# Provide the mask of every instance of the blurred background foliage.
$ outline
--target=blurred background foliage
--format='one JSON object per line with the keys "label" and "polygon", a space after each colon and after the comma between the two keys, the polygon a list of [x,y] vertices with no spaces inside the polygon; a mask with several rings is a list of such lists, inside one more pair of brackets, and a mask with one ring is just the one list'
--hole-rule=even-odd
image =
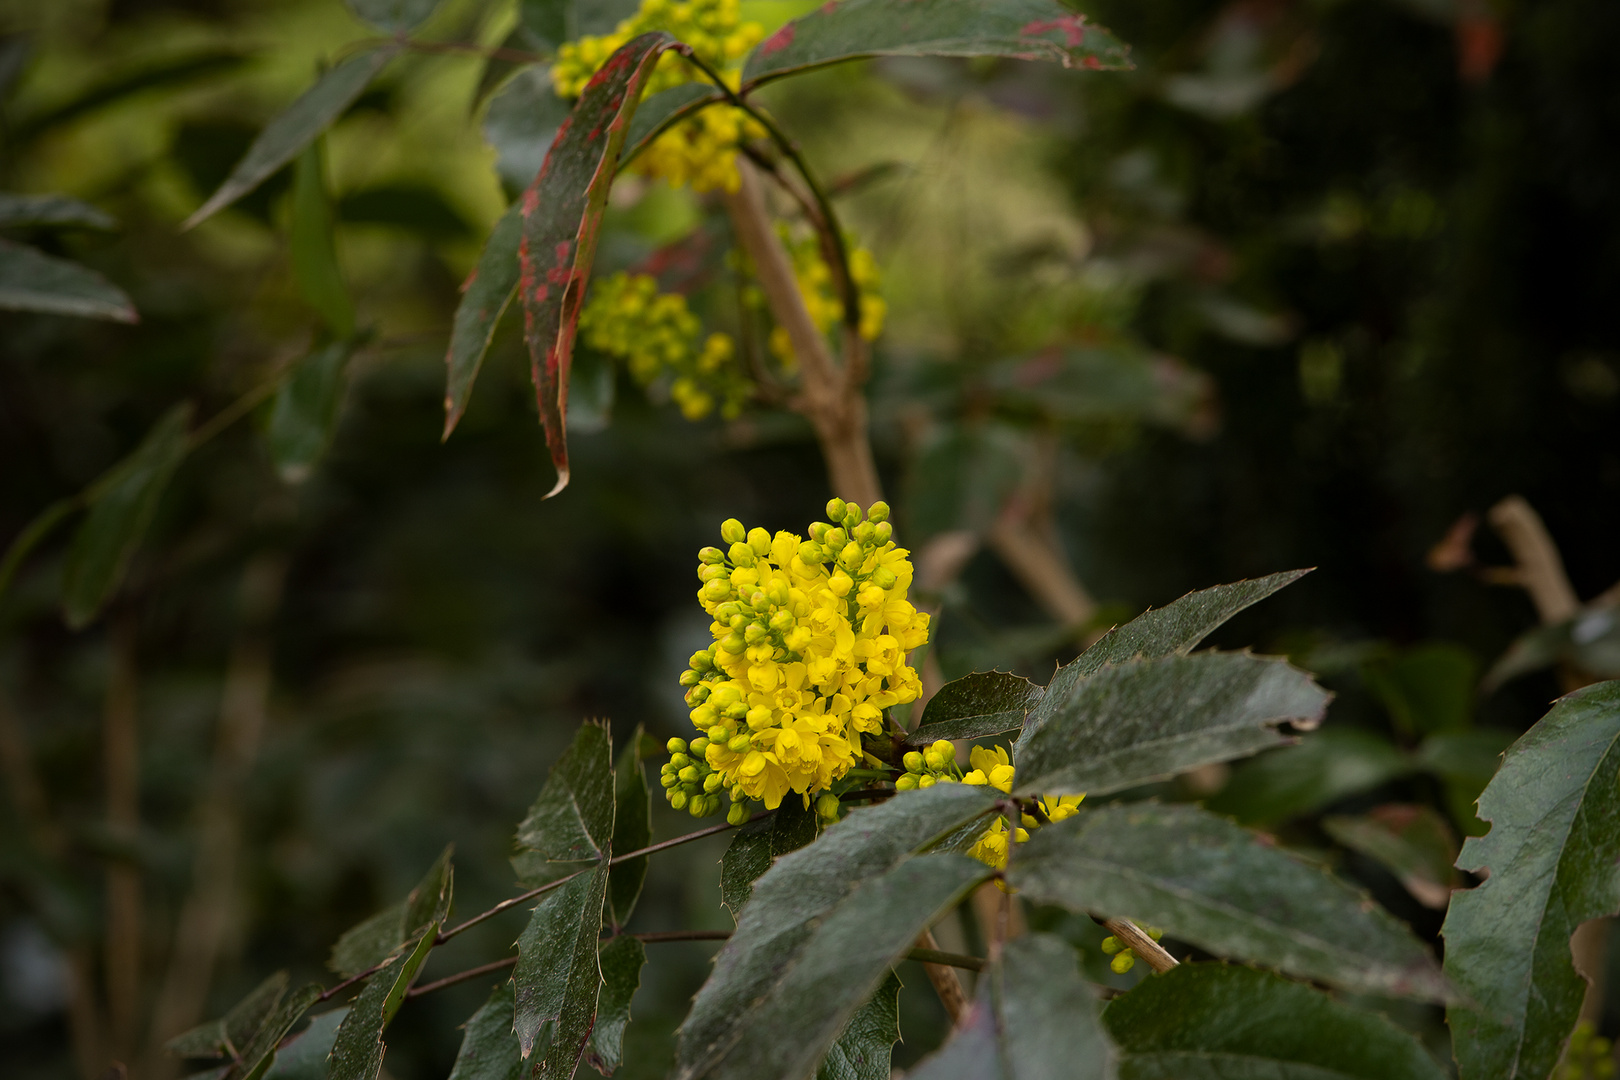
{"label": "blurred background foliage", "polygon": [[[1620,284],[1620,8],[1606,0],[1099,0],[1086,11],[1132,45],[1136,71],[1098,75],[1007,62],[891,61],[835,68],[764,92],[881,264],[891,313],[871,384],[874,439],[903,542],[958,536],[963,569],[938,581],[940,673],[1008,666],[1041,680],[1099,627],[1194,588],[1303,565],[1317,572],[1221,632],[1219,643],[1285,650],[1339,693],[1323,730],[1296,747],[1141,793],[1201,799],[1344,869],[1430,938],[1438,931],[1454,846],[1499,752],[1572,677],[1617,673],[1601,606],[1536,638],[1521,676],[1482,688],[1482,675],[1538,617],[1524,591],[1500,584],[1513,558],[1489,529],[1453,524],[1518,492],[1542,514],[1582,601],[1620,577],[1620,336],[1608,307]],[[88,629],[68,630],[59,609],[69,533],[45,542],[1,596],[0,1053],[13,1077],[72,1076],[88,984],[109,1044],[146,1078],[170,1070],[149,1048],[163,1003],[214,1015],[277,966],[314,977],[341,930],[405,892],[448,841],[456,843],[465,911],[510,894],[510,830],[582,716],[669,736],[686,728],[676,677],[705,633],[690,568],[723,517],[801,530],[829,495],[808,424],[768,409],[692,425],[601,357],[581,356],[575,382],[574,485],[556,500],[515,321],[503,326],[466,420],[442,446],[443,353],[458,290],[490,226],[544,154],[547,120],[532,106],[534,74],[449,52],[404,56],[338,121],[325,143],[340,266],[369,339],[352,360],[331,451],[301,483],[281,479],[266,448],[267,404],[202,446],[180,466],[116,600]],[[129,294],[139,325],[0,311],[0,536],[6,541],[127,455],[176,401],[210,418],[320,344],[318,323],[290,272],[291,167],[192,233],[178,230],[277,111],[370,31],[331,0],[7,0],[0,3],[0,190],[73,195],[113,215],[117,231],[21,225],[6,236],[91,267]],[[631,181],[616,191],[598,271],[718,259],[700,240],[725,226],[711,199]],[[659,1076],[710,946],[659,946],[629,1027],[626,1075]],[[714,888],[721,840],[652,865],[644,928],[730,926]],[[411,1002],[419,1021],[395,1025],[387,1069],[401,1079],[445,1075],[482,983]],[[1029,587],[990,539],[1010,512],[1055,540],[1094,604],[1082,620]],[[449,0],[418,36],[495,46],[519,23],[513,4]],[[520,924],[497,919],[435,954],[430,978],[503,952]],[[217,918],[217,953],[201,961],[174,946],[189,903]],[[927,991],[903,994],[913,1061],[942,1033]],[[1100,928],[1063,921],[1101,982]],[[806,5],[759,0],[744,15],[777,24]],[[228,868],[225,889],[197,888],[198,864]],[[1443,1045],[1437,1012],[1398,1016]],[[687,828],[673,813],[655,820],[656,839]],[[121,805],[119,768],[139,778]]]}

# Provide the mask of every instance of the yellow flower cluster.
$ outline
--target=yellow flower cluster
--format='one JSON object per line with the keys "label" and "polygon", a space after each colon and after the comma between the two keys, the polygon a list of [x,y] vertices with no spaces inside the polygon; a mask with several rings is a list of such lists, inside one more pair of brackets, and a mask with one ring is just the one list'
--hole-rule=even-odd
{"label": "yellow flower cluster", "polygon": [[671,379],[668,393],[689,421],[702,419],[718,408],[728,420],[738,415],[752,388],[736,361],[734,343],[728,335],[714,332],[703,338],[701,324],[680,294],[659,293],[655,279],[648,275],[634,275],[622,272],[595,283],[580,318],[580,332],[586,345],[605,354],[625,358],[634,377],[645,387],[667,374]]}
{"label": "yellow flower cluster", "polygon": [[[562,44],[551,70],[554,89],[561,98],[577,98],[593,75],[617,49],[636,36],[654,30],[666,30],[686,44],[713,69],[724,74],[734,90],[739,86],[736,66],[763,36],[761,24],[740,22],[738,0],[644,0],[637,14],[620,22],[613,33]],[[729,105],[711,106],[665,132],[633,163],[634,171],[665,179],[677,187],[688,183],[698,192],[720,188],[735,191],[739,182],[735,165],[735,147],[743,137],[764,137],[765,131],[743,111]],[[668,52],[661,57],[646,87],[647,96],[702,77],[700,72],[678,54]]]}
{"label": "yellow flower cluster", "polygon": [[817,807],[825,818],[836,815],[837,803],[829,788],[866,757],[860,736],[882,734],[886,708],[916,699],[921,682],[905,656],[927,640],[929,618],[906,600],[913,573],[907,550],[894,545],[886,504],[875,502],[864,516],[859,507],[835,498],[826,505],[830,522],[813,523],[807,540],[795,533],[748,529],[732,518],[720,530],[727,549],[708,547],[699,552],[700,603],[712,617],[713,647],[694,653],[683,677],[692,722],[698,730],[705,766],[719,778],[711,782],[700,768],[665,791],[679,790],[680,782],[701,783],[711,794],[724,787],[733,802],[727,819],[737,823],[746,818],[743,799],[759,800],[773,810],[790,791],[805,797],[825,791]]}
{"label": "yellow flower cluster", "polygon": [[[823,258],[817,238],[813,234],[796,239],[785,224],[778,224],[778,231],[791,255],[796,278],[808,312],[817,329],[824,333],[844,318],[844,307],[829,267]],[[871,251],[846,240],[851,275],[858,290],[861,314],[859,332],[863,340],[874,340],[881,334],[888,309],[880,293],[881,275]],[[790,371],[796,367],[796,360],[787,331],[779,326],[772,330],[769,340],[770,349]]]}
{"label": "yellow flower cluster", "polygon": [[[972,747],[969,756],[970,769],[964,774],[956,764],[956,748],[949,740],[939,740],[923,751],[911,751],[902,758],[906,772],[896,779],[896,790],[903,791],[928,788],[938,783],[959,783],[991,787],[1010,794],[1015,778],[1015,770],[1005,747]],[[998,815],[970,849],[969,855],[999,870],[1007,865],[1008,835],[1005,820]],[[1075,815],[1084,796],[1040,797],[1038,806],[1049,822],[1059,822]],[[1042,823],[1035,815],[1024,813],[1012,839],[1019,844],[1029,839],[1028,831]]]}

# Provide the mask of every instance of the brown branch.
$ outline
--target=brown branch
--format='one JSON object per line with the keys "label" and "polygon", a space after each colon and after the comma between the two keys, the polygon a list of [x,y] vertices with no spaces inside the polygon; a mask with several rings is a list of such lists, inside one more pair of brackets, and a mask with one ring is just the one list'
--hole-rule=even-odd
{"label": "brown branch", "polygon": [[1157,973],[1164,973],[1180,963],[1137,924],[1127,919],[1111,918],[1105,920],[1104,924],[1114,936],[1129,947]]}
{"label": "brown branch", "polygon": [[411,999],[488,974],[504,970],[515,966],[519,958],[514,956],[482,965],[409,989],[405,995],[407,1000]]}
{"label": "brown branch", "polygon": [[[950,1020],[952,1027],[958,1026],[967,1005],[966,997],[960,979],[953,966],[946,963],[923,961],[925,972]],[[938,943],[931,930],[925,929],[917,938],[915,950],[925,953],[940,954]]]}
{"label": "brown branch", "polygon": [[1519,570],[1519,582],[1529,595],[1543,624],[1557,623],[1573,617],[1580,607],[1579,600],[1569,581],[1557,548],[1536,511],[1519,495],[1510,495],[1499,502],[1489,510],[1489,520],[1514,556]]}

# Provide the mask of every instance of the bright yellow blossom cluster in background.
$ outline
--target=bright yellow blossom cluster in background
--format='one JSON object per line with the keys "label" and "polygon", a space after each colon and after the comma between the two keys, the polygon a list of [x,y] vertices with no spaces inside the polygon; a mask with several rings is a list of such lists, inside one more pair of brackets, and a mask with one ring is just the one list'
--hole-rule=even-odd
{"label": "bright yellow blossom cluster in background", "polygon": [[[808,312],[817,329],[824,333],[845,317],[844,305],[835,286],[831,271],[821,253],[819,241],[813,234],[796,238],[785,223],[778,223],[778,231],[791,255],[796,278]],[[887,313],[886,303],[880,293],[881,275],[872,252],[847,240],[851,276],[858,291],[860,307],[860,337],[871,342],[881,334]],[[787,331],[779,326],[772,330],[769,340],[770,349],[790,372],[796,367],[796,360]]]}
{"label": "bright yellow blossom cluster in background", "polygon": [[718,408],[727,420],[739,414],[752,386],[737,364],[733,338],[721,332],[703,336],[701,324],[680,294],[659,292],[654,277],[621,272],[593,284],[590,298],[580,316],[581,339],[594,350],[625,359],[634,377],[645,387],[667,374],[672,379],[668,393],[688,420],[700,420]]}
{"label": "bright yellow blossom cluster in background", "polygon": [[[992,787],[1004,793],[1011,793],[1016,771],[1005,747],[972,747],[969,756],[970,769],[964,773],[956,763],[956,748],[949,740],[939,740],[924,750],[908,752],[903,759],[905,772],[895,780],[898,791],[924,789],[939,783],[959,783]],[[999,870],[1007,865],[1008,835],[1004,818],[997,816],[968,852],[969,855]],[[1048,821],[1054,823],[1075,816],[1084,795],[1040,798],[1037,805]],[[1013,839],[1020,843],[1029,840],[1028,830],[1040,826],[1041,820],[1033,814],[1021,813],[1021,827],[1016,829]]]}
{"label": "bright yellow blossom cluster in background", "polygon": [[[592,76],[613,53],[631,39],[648,31],[665,30],[692,48],[694,53],[738,89],[738,64],[764,35],[761,24],[740,22],[738,0],[644,0],[637,14],[620,22],[612,34],[586,37],[561,45],[551,71],[554,89],[561,98],[577,98]],[[690,185],[698,192],[716,189],[736,190],[735,147],[743,137],[764,137],[765,131],[743,111],[729,105],[713,105],[665,132],[632,164],[635,172],[666,179],[675,186]],[[704,77],[678,53],[663,54],[646,87],[647,96]]]}
{"label": "bright yellow blossom cluster in background", "polygon": [[836,816],[837,800],[828,789],[864,759],[881,764],[863,751],[862,736],[882,734],[887,708],[917,699],[921,683],[906,654],[927,641],[929,618],[906,599],[913,573],[907,550],[894,544],[886,504],[875,502],[864,515],[859,507],[834,498],[826,507],[830,521],[811,524],[808,539],[786,531],[747,530],[734,518],[721,526],[726,549],[710,547],[700,551],[698,599],[712,621],[713,646],[695,653],[682,680],[698,737],[675,752],[662,780],[671,804],[699,816],[717,811],[721,789],[733,800],[728,821],[746,820],[745,798],[775,809],[790,792],[816,801],[824,817]]}

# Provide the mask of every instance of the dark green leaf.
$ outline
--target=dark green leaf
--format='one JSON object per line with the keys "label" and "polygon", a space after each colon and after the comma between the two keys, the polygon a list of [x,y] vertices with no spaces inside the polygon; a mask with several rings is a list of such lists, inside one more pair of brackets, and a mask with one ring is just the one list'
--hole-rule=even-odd
{"label": "dark green leaf", "polygon": [[278,971],[260,984],[222,1018],[203,1024],[169,1040],[164,1046],[169,1052],[183,1058],[221,1058],[233,1056],[241,1050],[276,1009],[285,993],[288,980],[286,971]]}
{"label": "dark green leaf", "polygon": [[399,52],[397,47],[389,45],[356,55],[326,72],[286,110],[267,125],[223,184],[184,224],[182,228],[191,228],[250,191],[298,155],[354,102],[382,69]]}
{"label": "dark green leaf", "polygon": [[156,510],[164,490],[187,451],[191,406],[184,403],[173,408],[152,427],[139,447],[100,478],[89,488],[89,514],[77,531],[68,554],[63,583],[63,604],[68,625],[77,628],[88,624],[117,590]]}
{"label": "dark green leaf", "polygon": [[[719,1065],[746,1034],[766,1032],[755,1021],[765,1002],[787,1010],[790,998],[774,996],[808,958],[813,937],[831,927],[836,912],[850,910],[849,897],[864,882],[878,879],[970,820],[985,816],[993,805],[993,793],[961,785],[940,785],[855,811],[825,831],[814,843],[779,859],[757,881],[734,934],[716,958],[714,971],[699,992],[681,1031],[677,1060],[682,1076],[703,1076]],[[853,978],[843,990],[851,1011],[878,982],[882,970],[873,970],[869,983]],[[847,1017],[844,1013],[813,1049],[817,1055],[826,1049]]]}
{"label": "dark green leaf", "polygon": [[1034,794],[1101,794],[1168,777],[1203,764],[1232,759],[1285,743],[1275,726],[1285,720],[1311,727],[1320,721],[1330,697],[1309,676],[1281,660],[1236,653],[1208,652],[1189,656],[1175,655],[1102,668],[1067,692],[1056,709],[1046,710],[1050,692],[1039,708],[1048,714],[1042,727],[1021,743],[1015,758],[1019,789]]}
{"label": "dark green leaf", "polygon": [[[649,846],[651,833],[649,792],[641,755],[645,735],[643,727],[638,725],[630,740],[621,753],[614,771],[615,807],[612,841],[612,849],[623,854]],[[621,927],[628,922],[644,885],[649,857],[643,856],[621,862],[612,867],[609,878],[607,916],[612,926]]]}
{"label": "dark green leaf", "polygon": [[1035,831],[1030,841],[1017,849],[1009,873],[1011,881],[1031,899],[1079,912],[1131,918],[1219,955],[1252,961],[1357,991],[1440,1000],[1446,985],[1427,950],[1404,926],[1365,896],[1317,867],[1305,865],[1254,833],[1195,807],[1140,803],[1104,807]]}
{"label": "dark green leaf", "polygon": [[335,247],[335,217],[325,181],[324,140],[318,137],[299,155],[294,172],[293,205],[290,239],[290,252],[294,276],[305,299],[322,318],[333,335],[340,340],[352,339],[355,328],[355,311],[340,274]]}
{"label": "dark green leaf", "polygon": [[327,1080],[327,1059],[335,1042],[337,1030],[350,1009],[344,1007],[324,1013],[312,1019],[307,1028],[292,1040],[278,1049],[273,1063],[264,1076],[264,1080]]}
{"label": "dark green leaf", "polygon": [[414,940],[424,926],[431,922],[441,922],[447,916],[453,889],[452,847],[447,847],[407,898],[358,924],[344,933],[333,948],[327,964],[332,970],[345,977],[353,976],[380,964],[408,942]]}
{"label": "dark green leaf", "polygon": [[541,792],[518,829],[516,840],[519,846],[539,853],[548,860],[563,862],[606,859],[613,833],[615,801],[611,738],[605,723],[590,721],[582,724],[571,746],[555,764]]}
{"label": "dark green leaf", "polygon": [[891,1060],[893,1044],[900,1038],[898,997],[902,985],[897,975],[892,970],[875,992],[853,1015],[817,1070],[816,1080],[888,1080],[892,1073]]}
{"label": "dark green leaf", "polygon": [[509,192],[521,192],[535,180],[545,162],[547,151],[570,112],[570,104],[555,94],[548,65],[540,64],[521,69],[491,98],[483,126],[485,139],[497,151],[496,172],[505,187]]}
{"label": "dark green leaf", "polygon": [[[226,1057],[225,1045],[227,1038],[223,1019],[215,1019],[181,1033],[164,1044],[166,1050],[177,1057],[191,1059],[205,1058],[216,1059]],[[283,987],[285,983],[285,973],[278,973]]]}
{"label": "dark green leaf", "polygon": [[1565,697],[1509,749],[1502,766],[1479,799],[1479,817],[1492,825],[1489,834],[1465,841],[1458,868],[1490,875],[1478,888],[1454,894],[1444,926],[1446,973],[1470,1002],[1447,1010],[1462,1080],[1544,1077],[1551,1072],[1577,1019],[1587,983],[1572,965],[1569,938],[1583,921],[1620,912],[1620,879],[1613,873],[1620,856],[1620,681],[1592,685]]}
{"label": "dark green leaf", "polygon": [[431,923],[410,951],[402,951],[384,967],[368,979],[337,1031],[330,1059],[328,1080],[378,1080],[386,1050],[383,1036],[433,946],[440,924]]}
{"label": "dark green leaf", "polygon": [[406,898],[403,926],[406,936],[415,937],[428,923],[442,923],[449,914],[453,896],[453,845],[447,845],[422,879]]}
{"label": "dark green leaf", "polygon": [[911,0],[903,5],[877,0],[840,0],[788,24],[759,45],[745,62],[743,81],[749,86],[817,66],[870,56],[1003,56],[1057,62],[1067,66],[1091,69],[1128,67],[1127,49],[1102,28],[1087,24],[1085,17],[1052,0]]}
{"label": "dark green leaf", "polygon": [[1075,685],[1108,664],[1118,664],[1137,658],[1150,659],[1190,653],[1205,637],[1241,611],[1291,584],[1310,571],[1295,570],[1191,592],[1162,608],[1150,609],[1123,626],[1112,629],[1070,664],[1061,667],[1047,687],[1047,694],[1028,719],[1015,751],[1016,756],[1052,711],[1062,705]]}
{"label": "dark green leaf", "polygon": [[1408,892],[1425,905],[1436,910],[1446,909],[1455,877],[1452,868],[1457,855],[1457,843],[1451,827],[1438,812],[1428,806],[1389,804],[1374,808],[1362,817],[1333,816],[1322,819],[1322,828],[1338,843],[1381,864],[1399,879]]}
{"label": "dark green leaf", "polygon": [[522,1080],[526,1071],[523,1063],[521,1046],[513,1030],[515,1008],[513,983],[509,979],[494,988],[485,1004],[466,1022],[463,1040],[448,1080]]}
{"label": "dark green leaf", "polygon": [[446,360],[448,375],[445,404],[446,418],[443,437],[448,438],[465,411],[471,391],[501,318],[516,293],[519,275],[518,251],[522,232],[521,208],[513,203],[495,224],[474,269],[462,286],[462,296],[456,311]]}
{"label": "dark green leaf", "polygon": [[1206,1077],[1224,1080],[1444,1080],[1448,1072],[1434,1062],[1414,1037],[1380,1016],[1350,1007],[1317,990],[1251,968],[1217,964],[1183,964],[1166,973],[1145,979],[1134,990],[1110,1003],[1103,1016],[1105,1026],[1126,1054],[1120,1069],[1122,1080],[1188,1080]]}
{"label": "dark green leaf", "polygon": [[515,1029],[525,1059],[533,1060],[532,1077],[572,1076],[596,1018],[602,979],[598,958],[598,946],[609,866],[605,859],[587,871],[544,895],[518,941],[519,958],[515,973]]}
{"label": "dark green leaf", "polygon": [[1362,729],[1332,726],[1306,734],[1298,745],[1270,751],[1236,767],[1225,787],[1207,803],[1211,810],[1232,815],[1247,824],[1274,824],[1311,812],[1347,796],[1374,788],[1415,769],[1417,764],[1383,736]]}
{"label": "dark green leaf", "polygon": [[721,861],[721,884],[722,904],[730,910],[734,920],[739,918],[743,907],[751,896],[754,882],[767,871],[776,858],[803,847],[815,839],[816,821],[814,813],[803,806],[802,800],[790,798],[784,800],[774,814],[746,824],[738,830]]}
{"label": "dark green leaf", "polygon": [[992,671],[974,673],[946,684],[927,702],[921,726],[906,739],[907,745],[927,745],[938,739],[954,740],[979,738],[1021,728],[1026,717],[1045,694],[1045,689],[1020,676],[1005,672]]}
{"label": "dark green leaf", "polygon": [[95,271],[70,261],[47,255],[29,246],[0,239],[0,309],[4,309],[104,319],[128,323],[138,322],[138,315],[129,297]]}
{"label": "dark green leaf", "polygon": [[619,163],[620,168],[632,161],[654,139],[670,127],[710,104],[725,100],[725,96],[707,82],[689,82],[651,95],[636,109]]}
{"label": "dark green leaf", "polygon": [[1006,1080],[1000,1056],[999,1034],[988,982],[984,982],[977,998],[949,1040],[940,1050],[907,1073],[907,1080]]}
{"label": "dark green leaf", "polygon": [[1478,676],[1478,665],[1473,655],[1465,649],[1449,643],[1431,643],[1369,660],[1362,668],[1362,679],[1387,708],[1398,730],[1410,734],[1424,734],[1458,731],[1470,726]]}
{"label": "dark green leaf", "polygon": [[330,343],[303,358],[278,388],[273,404],[267,434],[270,456],[282,478],[291,483],[299,483],[308,478],[334,438],[343,402],[347,368],[354,349],[352,340]]}
{"label": "dark green leaf", "polygon": [[345,0],[348,6],[355,16],[380,30],[394,34],[403,34],[415,29],[429,18],[440,0]]}
{"label": "dark green leaf", "polygon": [[[272,1065],[281,1041],[305,1012],[319,1000],[322,988],[315,984],[308,984],[280,999],[277,1008],[265,1018],[245,1045],[237,1043],[241,1048],[241,1058],[225,1073],[224,1080],[259,1080]],[[227,1017],[227,1028],[231,1022]]]}
{"label": "dark green leaf", "polygon": [[95,206],[62,195],[27,195],[0,191],[0,227],[77,227],[101,230],[117,229],[117,223],[112,217]]}
{"label": "dark green leaf", "polygon": [[645,949],[642,943],[633,937],[624,935],[612,939],[600,949],[599,960],[603,982],[598,1002],[598,1013],[583,1055],[587,1063],[604,1076],[611,1075],[623,1062],[623,1032],[629,1021],[632,1000],[640,984],[641,971],[646,959]]}
{"label": "dark green leaf", "polygon": [[575,331],[594,256],[607,197],[629,124],[646,82],[662,54],[677,43],[669,34],[658,32],[641,35],[619,49],[592,78],[548,152],[539,174],[523,196],[523,238],[520,248],[520,294],[539,410],[557,480],[548,497],[565,489],[569,478],[566,429],[567,391]]}
{"label": "dark green leaf", "polygon": [[1475,814],[1475,803],[1500,766],[1503,754],[1514,739],[1514,733],[1503,729],[1482,728],[1471,731],[1429,736],[1419,747],[1415,757],[1419,766],[1441,777],[1445,784],[1446,801],[1453,820],[1464,834],[1479,835],[1486,830]]}

